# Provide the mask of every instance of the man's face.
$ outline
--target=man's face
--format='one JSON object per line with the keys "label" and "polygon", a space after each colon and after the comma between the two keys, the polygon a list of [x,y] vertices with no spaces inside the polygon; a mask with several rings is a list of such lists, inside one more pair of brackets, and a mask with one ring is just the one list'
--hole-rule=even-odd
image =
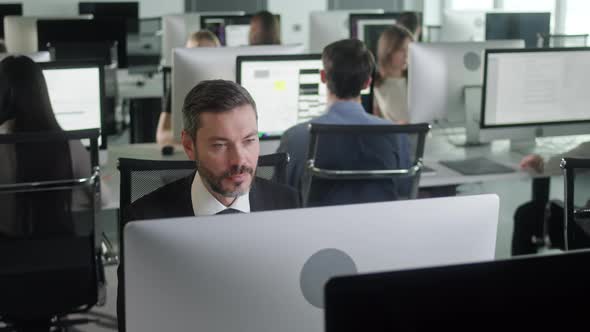
{"label": "man's face", "polygon": [[259,145],[256,116],[254,110],[251,105],[243,105],[229,111],[217,113],[205,112],[201,114],[201,126],[196,133],[196,144],[184,131],[183,136],[183,145],[189,158],[197,162],[198,171],[208,189],[214,193],[227,198],[240,196],[249,192],[257,165],[259,154]]}

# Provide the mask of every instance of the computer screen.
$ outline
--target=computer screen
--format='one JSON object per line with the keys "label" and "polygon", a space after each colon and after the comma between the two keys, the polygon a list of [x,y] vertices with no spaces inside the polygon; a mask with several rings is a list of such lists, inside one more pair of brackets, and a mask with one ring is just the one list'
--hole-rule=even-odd
{"label": "computer screen", "polygon": [[551,13],[547,12],[533,12],[531,13],[487,13],[486,17],[485,32],[486,40],[509,39],[524,39],[526,48],[533,48],[537,47],[539,34],[550,34]]}
{"label": "computer screen", "polygon": [[125,20],[118,18],[100,18],[88,20],[71,19],[63,20],[51,20],[39,19],[37,22],[38,50],[48,50],[48,46],[52,43],[85,42],[92,42],[117,41],[117,59],[119,68],[127,68],[127,34],[125,30]]}
{"label": "computer screen", "polygon": [[[485,60],[484,83],[482,102],[481,128],[531,127],[555,124],[590,123],[590,113],[588,109],[590,97],[586,87],[590,85],[590,48],[568,48],[554,49],[486,50]],[[564,134],[576,134],[563,126]],[[541,136],[550,134],[536,131],[536,135]],[[590,128],[586,125],[586,135]]]}
{"label": "computer screen", "polygon": [[379,38],[382,32],[395,23],[400,14],[400,13],[367,14],[358,14],[352,13],[349,18],[350,34],[350,38],[355,38],[363,41],[376,57],[377,51],[377,46]]}
{"label": "computer screen", "polygon": [[557,330],[566,331],[575,330],[579,326],[586,326],[588,322],[586,307],[576,303],[585,303],[590,287],[590,267],[587,263],[590,258],[590,252],[585,250],[560,254],[531,256],[498,261],[456,265],[332,278],[326,286],[325,332],[344,332],[369,331],[373,332],[406,331],[426,332],[433,331],[553,331]]}
{"label": "computer screen", "polygon": [[92,14],[94,18],[121,18],[125,19],[127,26],[127,32],[135,34],[139,32],[139,2],[79,2],[78,5],[79,14]]}
{"label": "computer screen", "polygon": [[0,39],[4,39],[4,17],[7,16],[21,16],[23,11],[21,3],[3,3],[5,4],[0,4]]}
{"label": "computer screen", "polygon": [[[83,64],[54,62],[40,63],[47,86],[52,107],[57,120],[63,130],[77,130],[97,128],[101,128],[101,119],[104,91],[103,86],[104,82],[102,65],[98,64]],[[106,142],[103,136],[99,140],[99,145],[105,148]],[[90,142],[82,142],[87,146]]]}
{"label": "computer screen", "polygon": [[307,121],[324,113],[326,109],[327,90],[326,85],[321,82],[320,71],[323,67],[320,54],[314,55],[288,55],[266,56],[238,56],[237,61],[237,82],[247,89],[257,103],[259,132],[262,137],[279,137],[287,129],[299,123]]}
{"label": "computer screen", "polygon": [[221,45],[226,46],[243,46],[249,44],[248,37],[250,22],[252,15],[243,15],[239,16],[233,15],[201,15],[200,19],[201,25],[201,29],[205,29],[211,31],[219,38]]}

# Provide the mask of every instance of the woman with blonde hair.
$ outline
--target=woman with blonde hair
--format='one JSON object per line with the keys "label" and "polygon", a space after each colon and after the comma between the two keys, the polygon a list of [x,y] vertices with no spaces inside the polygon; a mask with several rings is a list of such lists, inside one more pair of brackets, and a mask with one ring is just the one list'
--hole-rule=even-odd
{"label": "woman with blonde hair", "polygon": [[374,87],[375,100],[373,113],[378,116],[382,117],[398,124],[405,124],[409,123],[409,116],[407,102],[407,77],[406,72],[407,68],[408,48],[410,43],[414,40],[411,32],[402,26],[394,25],[385,30],[381,35],[378,42],[377,59],[377,68]]}

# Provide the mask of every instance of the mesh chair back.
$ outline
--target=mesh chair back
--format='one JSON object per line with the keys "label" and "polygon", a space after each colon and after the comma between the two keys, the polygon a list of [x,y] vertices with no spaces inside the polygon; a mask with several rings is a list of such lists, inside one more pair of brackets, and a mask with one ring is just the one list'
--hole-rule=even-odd
{"label": "mesh chair back", "polygon": [[416,197],[422,165],[426,135],[431,127],[427,124],[403,125],[344,125],[310,124],[310,142],[303,184],[303,200],[305,206],[313,206],[360,203],[382,201]]}
{"label": "mesh chair back", "polygon": [[[100,198],[98,162],[98,129],[70,132],[0,135],[0,144],[7,159],[13,156],[19,169],[33,170],[41,165],[21,165],[22,161],[27,160],[24,156],[43,151],[64,157],[60,153],[67,151],[67,155],[80,152],[89,154],[79,158],[89,160],[87,174],[84,178],[73,178],[73,172],[60,169],[66,164],[71,167],[70,157],[62,165],[58,161],[46,160],[41,167],[51,171],[39,176],[31,173],[20,174],[10,182],[5,177],[0,183],[0,205],[4,208],[0,236],[0,313],[3,320],[18,324],[31,320],[48,320],[53,317],[88,310],[99,301],[104,288],[104,274],[99,254],[100,238],[96,236],[96,214]],[[89,153],[80,144],[81,139],[90,139],[91,147]],[[62,178],[65,173],[70,173],[70,178]]]}
{"label": "mesh chair back", "polygon": [[565,209],[564,231],[565,249],[569,250],[583,248],[590,248],[590,159],[563,158],[561,164],[564,173],[565,183],[564,199]]}

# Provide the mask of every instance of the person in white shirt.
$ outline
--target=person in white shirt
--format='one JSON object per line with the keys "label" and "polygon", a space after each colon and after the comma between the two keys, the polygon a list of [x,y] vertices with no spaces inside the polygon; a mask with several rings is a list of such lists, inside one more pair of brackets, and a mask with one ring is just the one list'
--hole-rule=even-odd
{"label": "person in white shirt", "polygon": [[407,102],[407,81],[406,76],[408,52],[409,44],[414,40],[411,32],[402,26],[394,25],[385,30],[379,38],[377,55],[378,65],[375,80],[375,100],[373,113],[378,116],[382,117],[398,124],[405,124],[409,123],[409,116]]}

